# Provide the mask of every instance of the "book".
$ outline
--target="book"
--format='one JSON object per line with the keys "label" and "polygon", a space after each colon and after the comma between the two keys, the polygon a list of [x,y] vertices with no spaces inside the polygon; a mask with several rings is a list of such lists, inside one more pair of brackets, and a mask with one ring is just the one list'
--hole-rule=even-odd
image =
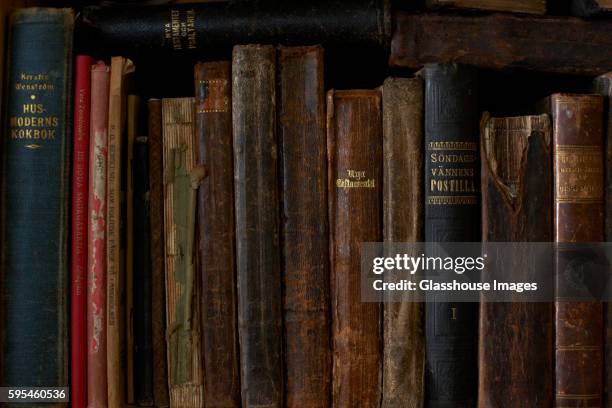
{"label": "book", "polygon": [[[422,242],[423,238],[423,118],[424,92],[422,80],[418,78],[389,78],[385,80],[382,87],[383,143],[383,242]],[[422,407],[424,402],[424,366],[425,360],[424,305],[406,297],[403,302],[384,302],[383,323],[382,408],[407,407]]]}
{"label": "book", "polygon": [[[485,112],[481,122],[482,198],[482,238],[484,242],[551,242],[552,238],[552,125],[548,115],[509,117],[492,117]],[[478,406],[483,408],[523,406],[527,400],[539,407],[549,407],[553,405],[553,314],[552,302],[528,303],[519,299],[514,303],[487,302],[487,294],[483,294],[483,299],[480,308],[479,377]],[[518,281],[530,281],[528,259],[514,259],[512,279]],[[552,271],[552,257],[548,264],[539,261],[543,268],[547,267]]]}
{"label": "book", "polygon": [[612,0],[572,0],[571,3],[572,13],[577,16],[586,17],[598,16],[610,13],[612,12]]}
{"label": "book", "polygon": [[87,251],[88,283],[87,308],[87,408],[106,408],[108,399],[107,380],[106,315],[107,311],[106,272],[106,207],[107,195],[106,185],[108,150],[108,119],[109,97],[110,67],[101,61],[97,61],[91,68],[91,107],[89,161],[88,228]]}
{"label": "book", "polygon": [[150,235],[151,267],[151,304],[153,367],[153,382],[154,404],[156,408],[169,408],[169,399],[167,367],[166,324],[166,295],[165,272],[165,242],[164,221],[163,172],[162,103],[160,99],[151,99],[147,102],[148,120],[148,152]]}
{"label": "book", "polygon": [[[70,280],[68,247],[69,231],[71,120],[72,53],[73,12],[69,9],[37,8],[16,10],[9,19],[6,82],[5,138],[3,142],[2,203],[2,265],[0,306],[2,347],[0,355],[0,377],[2,386],[22,386],[69,387],[69,292]],[[54,407],[67,406],[67,403],[55,403]]]}
{"label": "book", "polygon": [[122,408],[125,401],[126,380],[125,365],[125,273],[124,254],[122,242],[123,219],[122,214],[122,153],[125,133],[124,129],[126,116],[126,90],[128,77],[134,70],[134,65],[130,60],[123,57],[111,57],[111,72],[109,86],[108,130],[107,155],[107,213],[106,217],[107,261],[107,365],[108,408]]}
{"label": "book", "polygon": [[330,90],[327,95],[328,198],[330,230],[330,256],[333,371],[332,369],[332,406],[350,406],[379,407],[381,398],[381,306],[377,303],[361,303],[360,243],[365,242],[380,242],[382,237],[381,217],[382,209],[382,123],[380,90],[354,90],[340,91]]}
{"label": "book", "polygon": [[[420,72],[425,81],[424,136],[425,155],[424,220],[424,242],[465,242],[480,241],[480,197],[477,86],[476,70],[468,66],[453,64],[429,64]],[[426,356],[425,379],[426,385],[425,400],[428,407],[471,407],[476,401],[477,370],[476,359],[478,305],[473,303],[458,303],[436,302],[436,294],[428,294],[425,310]]]}
{"label": "book", "polygon": [[119,8],[110,6],[95,6],[85,7],[79,20],[80,33],[98,42],[106,49],[124,52],[129,49],[138,52],[158,52],[174,54],[192,54],[211,49],[224,49],[229,51],[234,44],[242,44],[247,37],[251,43],[295,45],[324,43],[341,47],[356,45],[373,49],[384,49],[387,45],[391,30],[391,17],[387,2],[380,0],[369,1],[357,0],[332,0],[324,2],[254,2],[246,1],[164,5],[144,7],[140,5],[123,5]]}
{"label": "book", "polygon": [[[554,241],[558,243],[573,242],[599,242],[604,240],[603,98],[599,95],[553,94],[547,103],[553,121]],[[562,297],[555,304],[554,316],[555,332],[555,397],[557,406],[575,405],[602,406],[603,340],[603,308],[600,302],[582,302],[567,300]],[[556,254],[556,269],[559,276],[571,258],[560,247]]]}
{"label": "book", "polygon": [[86,55],[77,55],[75,63],[74,107],[73,121],[72,180],[71,207],[72,211],[71,224],[71,298],[70,302],[71,314],[71,401],[73,406],[77,408],[87,407],[87,240],[88,186],[90,127],[91,72],[92,58]]}
{"label": "book", "polygon": [[276,120],[275,99],[276,54],[274,46],[260,45],[244,45],[234,47],[232,59],[232,100],[235,196],[236,242],[238,312],[238,328],[240,347],[240,362],[242,401],[243,408],[264,406],[280,408],[283,404],[282,317],[282,301],[280,264],[277,147],[275,131]]}
{"label": "book", "polygon": [[278,51],[278,70],[277,121],[280,166],[281,237],[283,281],[284,350],[286,381],[286,407],[328,407],[331,388],[331,369],[329,295],[329,252],[327,208],[327,179],[324,78],[324,49],[320,46],[280,47]]}
{"label": "book", "polygon": [[237,316],[236,271],[235,251],[233,154],[231,98],[231,68],[229,62],[197,63],[194,71],[196,102],[196,122],[197,163],[206,169],[206,176],[202,181],[198,194],[199,237],[200,241],[199,252],[201,261],[199,273],[202,287],[202,299],[201,304],[204,383],[206,407],[240,407],[240,376]]}
{"label": "book", "polygon": [[492,11],[497,11],[534,14],[546,14],[546,0],[427,0],[427,6],[431,8],[442,8],[473,9]]}
{"label": "book", "polygon": [[204,391],[202,370],[199,295],[198,280],[196,276],[196,229],[195,225],[197,200],[196,191],[201,174],[196,162],[194,118],[194,98],[164,98],[162,102],[164,185],[164,212],[167,328],[167,335],[170,407],[199,408],[204,406]]}

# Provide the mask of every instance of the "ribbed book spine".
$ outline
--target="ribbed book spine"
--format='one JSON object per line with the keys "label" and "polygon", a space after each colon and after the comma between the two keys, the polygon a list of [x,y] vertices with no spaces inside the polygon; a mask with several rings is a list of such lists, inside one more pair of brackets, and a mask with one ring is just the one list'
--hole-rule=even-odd
{"label": "ribbed book spine", "polygon": [[200,243],[199,248],[201,263],[202,300],[201,304],[202,324],[203,365],[205,382],[205,404],[207,408],[220,407],[240,407],[240,376],[238,348],[235,243],[234,220],[234,194],[231,98],[231,69],[229,61],[196,64],[195,71],[197,151],[198,165],[206,168],[206,175],[200,186],[198,198]]}
{"label": "ribbed book spine", "polygon": [[275,94],[276,54],[273,46],[248,45],[234,47],[232,66],[232,99],[236,228],[236,248],[238,300],[238,322],[242,399],[242,408],[260,407],[279,408],[283,406],[282,319],[282,303],[280,262],[277,157],[277,146],[275,134]]}
{"label": "ribbed book spine", "polygon": [[381,304],[361,302],[360,243],[365,242],[379,242],[382,238],[382,121],[380,92],[375,90],[330,91],[327,95],[327,146],[328,168],[328,197],[330,229],[331,301],[333,370],[332,379],[332,404],[337,407],[379,407],[381,400],[381,365],[382,359]]}
{"label": "ribbed book spine", "polygon": [[[480,241],[480,196],[477,89],[476,71],[470,67],[453,64],[432,64],[426,66],[422,72],[425,82],[425,188],[424,192],[425,206],[425,242],[461,242]],[[472,407],[476,402],[477,367],[476,362],[478,304],[468,303],[452,303],[436,302],[435,294],[431,296],[425,306],[426,348],[426,405],[431,408],[456,407]]]}
{"label": "ribbed book spine", "polygon": [[[492,118],[486,113],[482,120],[481,136],[482,180],[482,233],[484,242],[550,242],[552,238],[552,156],[551,151],[552,127],[549,115]],[[479,374],[479,408],[522,407],[529,400],[532,407],[541,408],[551,407],[553,403],[553,339],[552,302],[530,303],[524,302],[517,296],[518,303],[487,302],[487,294],[483,294],[480,310]],[[532,277],[527,259],[513,259],[512,279],[516,281],[529,281]],[[542,275],[552,269],[552,256],[547,264],[541,259]]]}
{"label": "ribbed book spine", "polygon": [[113,57],[111,61],[111,71],[109,95],[108,151],[107,172],[107,216],[106,220],[107,232],[107,367],[108,402],[108,408],[122,408],[125,401],[126,380],[125,365],[125,318],[124,314],[125,298],[125,269],[121,235],[122,231],[122,155],[125,119],[126,97],[126,77],[134,71],[134,67],[131,61],[122,57]]}
{"label": "ribbed book spine", "polygon": [[72,187],[71,252],[71,397],[72,406],[76,408],[85,408],[87,404],[87,292],[87,227],[88,185],[90,129],[91,68],[92,57],[84,55],[76,56],[75,69],[73,132]]}
{"label": "ribbed book spine", "polygon": [[105,63],[100,61],[91,67],[91,111],[90,134],[89,169],[88,223],[87,265],[88,265],[87,326],[87,408],[106,408],[108,399],[107,390],[107,378],[106,315],[107,309],[106,284],[106,179],[108,148],[108,116],[110,69]]}
{"label": "ribbed book spine", "polygon": [[[604,183],[603,98],[598,95],[555,94],[549,99],[553,123],[554,227],[554,240],[559,243],[574,242],[599,242],[604,240]],[[577,406],[601,406],[603,402],[602,374],[603,370],[603,308],[601,303],[573,301],[560,297],[555,304],[555,389],[556,407]],[[557,273],[561,276],[565,263],[571,260],[560,247],[556,261]]]}
{"label": "ribbed book spine", "polygon": [[[3,152],[2,213],[2,275],[0,285],[1,295],[0,300],[2,349],[0,360],[1,386],[69,386],[68,372],[70,356],[68,348],[69,288],[70,283],[68,247],[69,231],[71,120],[72,49],[73,13],[70,9],[35,8],[18,10],[12,14],[9,24],[9,45],[7,61],[5,132]],[[60,407],[68,404],[56,403],[48,406]],[[7,404],[7,406],[22,406],[22,404]]]}
{"label": "ribbed book spine", "polygon": [[196,193],[197,185],[196,181],[203,176],[196,164],[196,156],[194,118],[194,98],[170,98],[162,100],[164,185],[164,219],[166,264],[167,340],[168,350],[170,407],[193,408],[204,407],[204,385],[201,354],[199,291],[195,260],[196,246],[196,234],[195,227],[197,198]]}
{"label": "ribbed book spine", "polygon": [[307,407],[329,407],[331,392],[331,367],[329,297],[329,257],[327,199],[327,180],[323,48],[319,46],[305,47],[281,47],[278,51],[278,139],[280,155],[281,236],[283,282],[284,346],[286,381],[286,404],[288,408]]}
{"label": "ribbed book spine", "polygon": [[147,104],[148,108],[148,135],[149,191],[150,230],[151,270],[151,308],[152,330],[153,364],[153,382],[154,404],[156,408],[165,408],[169,406],[169,396],[167,376],[166,320],[166,305],[165,260],[164,256],[165,251],[163,177],[162,103],[160,99],[150,99]]}
{"label": "ribbed book spine", "polygon": [[[383,240],[390,243],[397,242],[422,242],[423,236],[423,97],[423,84],[421,78],[387,78],[382,87],[383,141]],[[382,408],[422,408],[424,399],[425,337],[423,327],[424,305],[405,297],[403,302],[390,302],[384,304],[383,332],[383,366],[382,377],[383,385]]]}

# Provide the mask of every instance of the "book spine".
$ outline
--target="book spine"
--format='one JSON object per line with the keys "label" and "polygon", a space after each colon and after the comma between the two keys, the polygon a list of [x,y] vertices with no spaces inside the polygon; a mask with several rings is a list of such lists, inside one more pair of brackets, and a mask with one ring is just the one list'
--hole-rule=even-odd
{"label": "book spine", "polygon": [[[477,88],[476,71],[470,67],[453,64],[431,64],[425,66],[422,74],[425,80],[425,228],[424,237],[426,242],[461,242],[480,241],[480,197]],[[477,327],[478,305],[470,303],[439,303],[430,298],[425,307],[426,345],[426,404],[430,407],[472,407],[476,401],[477,370],[476,361]],[[447,177],[448,173],[458,173],[456,177]]]}
{"label": "book spine", "polygon": [[[383,241],[388,242],[422,242],[423,234],[423,84],[421,79],[387,78],[382,87],[383,139]],[[425,337],[423,329],[424,305],[405,298],[403,303],[384,303],[383,330],[383,389],[382,404],[383,408],[405,407],[410,408],[419,408],[423,406],[424,398]]]}
{"label": "book spine", "polygon": [[[603,98],[598,95],[580,95],[556,94],[551,97],[551,109],[553,121],[554,218],[554,242],[599,242],[604,240],[604,212],[603,125]],[[576,302],[561,300],[555,303],[555,386],[556,406],[602,406],[602,394],[603,352],[602,348],[603,318],[602,304],[595,302]],[[557,270],[563,269],[561,252],[557,256]],[[576,173],[583,177],[574,177]]]}
{"label": "book spine", "polygon": [[281,407],[283,403],[282,322],[282,304],[280,264],[277,165],[277,149],[275,133],[275,94],[276,54],[273,46],[248,45],[234,47],[232,66],[232,98],[235,198],[237,279],[238,287],[238,330],[239,334],[242,401],[243,408],[258,407]]}
{"label": "book spine", "polygon": [[72,195],[71,264],[71,380],[71,401],[73,406],[77,408],[85,408],[87,403],[87,307],[87,205],[89,142],[91,83],[91,71],[92,57],[84,55],[76,56],[75,72],[73,131]]}
{"label": "book spine", "polygon": [[612,12],[612,0],[571,0],[571,6],[572,14],[577,16],[584,17],[589,17],[600,16],[604,14]]}
{"label": "book spine", "polygon": [[[150,228],[148,156],[148,136],[143,136],[140,130],[142,123],[139,119],[138,131],[134,144],[133,163],[133,177],[134,185],[133,212],[134,216],[133,235],[134,307],[133,319],[134,335],[134,400],[140,406],[154,406],[153,371],[152,298],[151,260],[150,243],[151,239]],[[143,116],[141,110],[139,117]]]}
{"label": "book spine", "polygon": [[170,407],[199,408],[204,406],[204,392],[201,362],[201,348],[199,295],[198,280],[195,275],[196,230],[195,223],[197,199],[196,194],[197,185],[195,181],[203,176],[196,165],[196,156],[194,120],[194,98],[169,98],[162,100],[164,186],[164,218],[166,265],[168,347]]}
{"label": "book spine", "polygon": [[283,280],[284,348],[286,380],[286,404],[287,408],[308,407],[326,407],[330,406],[331,386],[331,367],[329,297],[329,253],[327,207],[327,179],[323,50],[321,46],[305,47],[281,47],[278,51],[278,135],[280,156],[281,234]]}
{"label": "book spine", "polygon": [[[198,4],[180,4],[151,6],[144,9],[139,5],[122,5],[120,10],[116,7],[93,6],[84,8],[79,25],[91,38],[95,38],[108,49],[125,51],[126,47],[136,50],[150,49],[159,52],[179,54],[196,53],[205,50],[224,48],[228,50],[235,44],[241,44],[247,37],[251,43],[281,43],[289,45],[325,43],[344,47],[354,45],[379,49],[386,47],[390,38],[391,18],[387,2],[383,0],[364,1],[360,0],[322,2],[206,2]],[[185,27],[179,31],[173,27]]]}
{"label": "book spine", "polygon": [[[552,238],[552,156],[550,148],[552,136],[552,125],[548,115],[501,118],[492,118],[486,113],[482,121],[481,137],[482,181],[482,224],[483,242],[550,242]],[[479,378],[479,408],[512,407],[521,406],[527,401],[532,401],[535,407],[551,407],[553,403],[553,340],[552,303],[501,303],[487,302],[484,296],[480,311]],[[515,259],[512,279],[528,281],[529,269],[525,259]],[[552,269],[552,257],[549,264],[541,264],[543,268]]]}
{"label": "book spine", "polygon": [[382,237],[381,215],[382,157],[382,125],[380,92],[375,90],[333,91],[327,93],[327,136],[330,245],[333,371],[332,378],[332,392],[333,406],[343,407],[348,406],[379,407],[381,399],[381,308],[379,303],[364,303],[360,301],[360,243],[365,242],[379,242]]}
{"label": "book spine", "polygon": [[546,14],[547,8],[546,0],[427,0],[426,3],[429,8],[446,8],[471,9],[495,11],[536,14]]}
{"label": "book spine", "polygon": [[122,57],[112,57],[111,62],[111,70],[109,96],[108,152],[107,167],[107,268],[107,369],[108,403],[109,408],[123,408],[125,393],[125,339],[124,302],[124,270],[121,233],[122,229],[122,148],[124,132],[126,96],[125,82],[126,76],[133,72],[134,67],[131,61]]}
{"label": "book spine", "polygon": [[162,102],[158,99],[149,99],[148,104],[148,136],[149,190],[150,198],[149,202],[150,220],[151,280],[152,289],[151,296],[152,341],[153,353],[153,379],[154,407],[159,408],[165,408],[169,406],[169,397],[167,375],[166,324],[166,304],[165,263],[165,251],[163,178]]}
{"label": "book spine", "polygon": [[106,408],[108,399],[107,390],[106,303],[106,179],[108,149],[108,118],[110,67],[100,61],[91,67],[91,111],[90,134],[89,169],[88,224],[88,274],[87,325],[87,392],[88,408]]}
{"label": "book spine", "polygon": [[[12,14],[9,24],[9,47],[7,57],[7,76],[3,172],[2,225],[2,275],[1,279],[2,349],[0,361],[1,386],[68,386],[69,356],[68,343],[69,289],[70,283],[68,247],[69,229],[68,223],[70,196],[71,105],[73,12],[69,9],[36,8],[18,10]],[[68,406],[65,402],[49,406]],[[7,404],[16,407],[22,404]]]}
{"label": "book spine", "polygon": [[198,198],[199,220],[199,249],[201,264],[202,300],[201,304],[202,326],[203,362],[205,385],[205,407],[240,407],[240,377],[236,304],[236,277],[234,219],[234,195],[231,98],[231,68],[229,62],[198,63],[195,68],[197,155],[198,165],[206,168],[206,176],[200,186]]}

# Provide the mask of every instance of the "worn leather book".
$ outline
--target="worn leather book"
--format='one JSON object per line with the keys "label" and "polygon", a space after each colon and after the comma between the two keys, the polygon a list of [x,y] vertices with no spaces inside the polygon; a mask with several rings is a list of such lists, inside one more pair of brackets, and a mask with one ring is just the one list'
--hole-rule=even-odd
{"label": "worn leather book", "polygon": [[[554,229],[554,240],[559,243],[572,242],[598,242],[604,239],[603,97],[596,95],[554,94],[546,101],[553,120]],[[602,406],[603,344],[603,308],[600,302],[578,302],[560,298],[555,304],[554,318],[555,328],[555,390],[556,406]],[[561,272],[569,259],[560,252],[556,255],[557,273],[563,276]]]}
{"label": "worn leather book", "polygon": [[110,67],[98,60],[91,68],[91,109],[89,159],[89,173],[87,262],[88,273],[87,278],[88,293],[87,298],[87,408],[106,408],[108,399],[107,390],[106,303],[106,196],[106,187],[109,93]]}
{"label": "worn leather book", "polygon": [[[485,112],[481,125],[482,193],[482,237],[484,242],[550,242],[552,238],[552,156],[551,152],[552,126],[548,115],[494,118]],[[528,303],[520,301],[513,303],[487,302],[484,293],[480,309],[479,375],[478,408],[517,407],[550,408],[553,404],[553,338],[552,303]],[[524,259],[515,259],[512,279],[518,281],[528,281],[527,266]],[[551,257],[549,267],[553,267]]]}
{"label": "worn leather book", "polygon": [[71,224],[71,298],[70,302],[71,316],[71,398],[72,406],[82,408],[87,406],[87,300],[87,206],[89,144],[91,81],[91,73],[92,57],[85,55],[78,55],[75,60],[74,110],[73,119],[72,182],[71,207],[72,211]]}
{"label": "worn leather book", "polygon": [[470,9],[474,9],[492,11],[498,11],[535,14],[546,14],[546,0],[427,0],[427,6],[431,8],[445,8]]}
{"label": "worn leather book", "polygon": [[229,62],[198,63],[195,68],[197,163],[205,169],[206,175],[200,186],[198,194],[198,216],[200,267],[199,273],[202,284],[202,299],[201,304],[204,383],[206,407],[240,407],[240,373],[238,347],[236,276],[234,214],[234,194],[231,95],[231,67]]}
{"label": "worn leather book", "polygon": [[165,408],[169,406],[169,394],[168,390],[166,332],[166,295],[165,272],[165,238],[164,227],[163,168],[162,111],[162,103],[160,99],[150,99],[147,104],[148,110],[148,142],[149,188],[150,235],[151,266],[151,310],[152,332],[153,370],[153,384],[154,404],[155,408]]}
{"label": "worn leather book", "polygon": [[[425,81],[425,184],[424,197],[425,201],[424,242],[463,242],[480,241],[480,201],[477,84],[476,70],[471,67],[453,64],[429,64],[420,72]],[[426,321],[426,394],[425,398],[427,407],[472,407],[476,402],[477,367],[476,360],[478,304],[469,303],[453,303],[435,302],[435,294],[431,294],[425,307]]]}
{"label": "worn leather book", "polygon": [[[70,284],[68,244],[69,232],[70,175],[72,56],[73,11],[69,9],[38,8],[17,10],[11,15],[8,27],[7,79],[3,150],[2,195],[2,255],[0,308],[1,322],[0,385],[5,386],[24,386],[67,387],[69,366],[69,288]],[[68,403],[55,403],[48,406],[63,407]],[[18,403],[6,406],[24,406]]]}
{"label": "worn leather book", "polygon": [[598,16],[608,14],[612,12],[612,0],[572,0],[571,5],[573,14],[579,16],[583,17],[587,17]]}
{"label": "worn leather book", "polygon": [[199,181],[203,175],[196,163],[196,156],[194,118],[194,98],[168,98],[162,100],[164,180],[164,216],[167,299],[167,331],[170,407],[199,408],[204,407],[204,384],[201,353],[200,312],[199,304],[200,290],[196,273],[196,194]]}
{"label": "worn leather book", "polygon": [[109,106],[107,178],[107,214],[106,218],[107,256],[107,368],[108,408],[122,408],[125,401],[125,381],[126,377],[125,368],[125,274],[124,256],[122,246],[122,230],[123,226],[122,213],[122,156],[125,120],[127,76],[134,72],[134,66],[131,61],[123,57],[113,57],[111,61],[111,73],[109,89]]}
{"label": "worn leather book", "polygon": [[327,140],[330,237],[331,297],[333,370],[332,375],[332,404],[338,407],[379,407],[381,402],[381,366],[382,360],[381,339],[381,304],[361,302],[360,246],[362,242],[380,242],[382,237],[381,215],[382,211],[382,128],[381,95],[379,90],[354,90],[340,91],[330,90],[327,95]]}
{"label": "worn leather book", "polygon": [[389,9],[384,0],[318,0],[310,2],[290,1],[240,1],[152,6],[144,8],[140,5],[123,5],[119,7],[86,7],[83,12],[80,26],[83,34],[111,49],[125,51],[126,47],[139,52],[195,53],[212,49],[230,49],[235,44],[242,44],[246,38],[253,43],[281,43],[288,45],[328,43],[345,47],[351,45],[380,49],[386,46],[390,35],[391,19]]}
{"label": "worn leather book", "polygon": [[281,47],[278,51],[278,139],[280,155],[281,242],[283,257],[283,282],[284,346],[286,381],[286,404],[288,408],[307,407],[326,407],[330,406],[331,376],[330,326],[329,305],[329,253],[327,207],[327,179],[323,50],[321,46]]}
{"label": "worn leather book", "polygon": [[[422,80],[418,78],[387,78],[382,87],[383,141],[383,241],[388,242],[423,242],[423,106],[424,92]],[[384,304],[383,330],[382,408],[419,408],[423,406],[424,392],[425,337],[423,328],[424,304],[404,299],[404,302],[390,302]]]}
{"label": "worn leather book", "polygon": [[[612,109],[610,108],[612,101],[612,73],[607,73],[596,78],[594,82],[594,92],[604,96],[604,120],[605,130],[604,143],[606,151],[605,156],[605,180],[612,180]],[[604,343],[605,347],[604,354],[604,406],[608,408],[612,408],[612,303],[604,304]],[[612,241],[612,183],[606,181],[605,188],[605,200],[606,204],[605,213],[605,241],[609,242]]]}
{"label": "worn leather book", "polygon": [[242,402],[243,408],[266,406],[280,408],[283,404],[282,317],[282,304],[280,258],[277,160],[275,94],[276,56],[275,47],[263,45],[234,46],[232,66],[232,99],[236,228],[236,249],[238,296],[238,328],[240,344],[240,359]]}

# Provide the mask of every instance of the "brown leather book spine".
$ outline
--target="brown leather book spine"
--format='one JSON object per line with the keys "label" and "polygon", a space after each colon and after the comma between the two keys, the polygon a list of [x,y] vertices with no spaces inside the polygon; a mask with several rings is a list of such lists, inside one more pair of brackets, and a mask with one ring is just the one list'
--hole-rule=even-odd
{"label": "brown leather book spine", "polygon": [[427,0],[427,6],[431,8],[443,8],[472,9],[521,13],[538,14],[546,14],[546,0]]}
{"label": "brown leather book spine", "polygon": [[[604,199],[603,138],[603,97],[596,95],[580,95],[556,94],[551,97],[550,108],[553,120],[554,211],[554,238],[556,242],[598,242],[604,240]],[[600,302],[574,302],[561,300],[555,303],[555,362],[555,394],[557,407],[597,407],[602,405],[602,392],[603,352],[602,348],[603,328],[603,308]]]}
{"label": "brown leather book spine", "polygon": [[[422,80],[418,78],[389,78],[384,83],[382,89],[383,135],[383,237],[385,242],[421,242],[423,238],[423,101],[424,92]],[[404,299],[404,302],[384,303],[383,332],[383,373],[382,404],[383,408],[421,408],[424,402],[424,382],[425,342],[423,325],[424,309],[423,304]]]}
{"label": "brown leather book spine", "polygon": [[323,48],[319,46],[305,47],[281,47],[278,52],[278,133],[280,157],[281,203],[281,240],[283,256],[285,365],[286,379],[286,404],[288,408],[325,408],[329,406],[331,394],[331,366],[329,300],[329,252],[327,206],[327,179]]}
{"label": "brown leather book spine", "polygon": [[240,407],[240,391],[236,304],[236,288],[233,180],[232,120],[231,109],[231,68],[229,62],[197,63],[195,70],[197,163],[204,167],[206,174],[200,186],[198,196],[200,275],[202,291],[201,311],[202,319],[202,364],[204,372],[205,406],[209,408],[220,407]]}
{"label": "brown leather book spine", "polygon": [[237,276],[238,290],[238,329],[239,333],[242,403],[242,408],[280,408],[283,404],[282,317],[282,301],[280,264],[278,191],[275,95],[276,56],[275,47],[262,45],[234,46],[232,69],[232,108],[233,122]]}
{"label": "brown leather book spine", "polygon": [[[482,233],[484,242],[550,242],[552,238],[552,157],[551,151],[552,125],[548,115],[494,118],[485,113],[481,125],[482,191]],[[500,407],[519,408],[527,406],[535,408],[550,408],[553,402],[553,338],[552,303],[498,303],[488,302],[484,296],[480,308],[479,384],[478,408],[495,408]],[[512,279],[518,281],[529,281],[529,276],[523,276],[528,269],[522,259],[516,259]]]}
{"label": "brown leather book spine", "polygon": [[381,304],[361,302],[360,265],[360,247],[362,242],[379,242],[382,238],[381,214],[382,210],[382,121],[380,92],[376,90],[331,91],[327,95],[328,199],[329,203],[332,328],[332,346],[333,360],[332,391],[333,407],[379,407],[381,400]]}
{"label": "brown leather book spine", "polygon": [[162,103],[160,99],[149,99],[148,104],[149,175],[149,195],[151,240],[150,244],[151,252],[151,261],[152,303],[151,307],[152,323],[153,358],[153,373],[154,407],[159,408],[165,408],[169,406],[169,400],[167,374],[166,334],[165,276],[164,265],[164,244],[163,181],[163,163],[162,118]]}

